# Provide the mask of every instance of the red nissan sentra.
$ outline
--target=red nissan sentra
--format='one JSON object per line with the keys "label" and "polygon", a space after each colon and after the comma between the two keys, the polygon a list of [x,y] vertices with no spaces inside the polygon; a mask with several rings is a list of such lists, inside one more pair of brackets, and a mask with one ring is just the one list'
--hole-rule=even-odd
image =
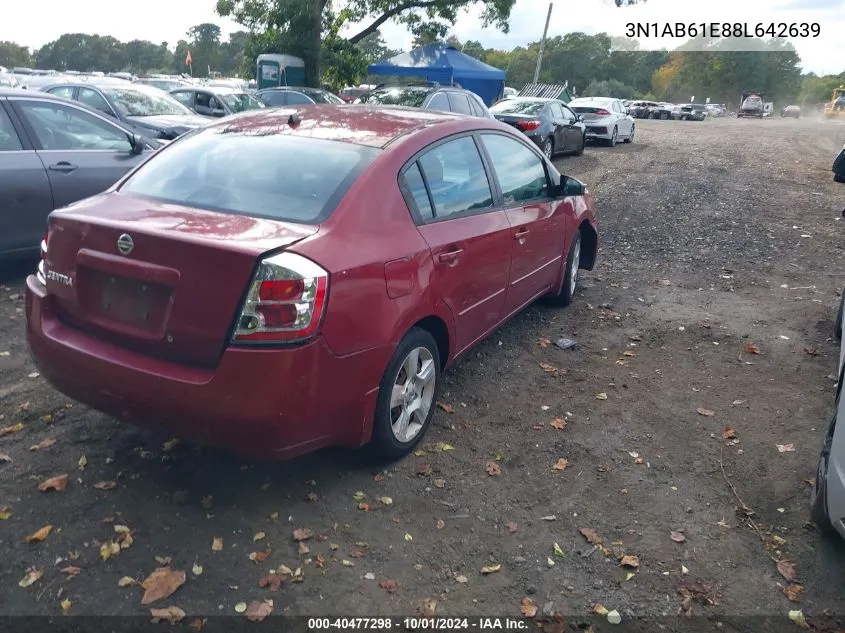
{"label": "red nissan sentra", "polygon": [[230,117],[186,135],[164,148],[106,192],[51,213],[37,273],[26,280],[27,339],[41,373],[62,393],[122,420],[257,459],[284,458],[333,444],[357,447],[370,442],[387,458],[401,457],[420,441],[433,415],[442,370],[509,318],[541,296],[568,305],[576,288],[579,268],[592,270],[598,249],[592,197],[578,180],[561,175],[519,131],[493,120],[413,109],[361,105],[259,110]]}

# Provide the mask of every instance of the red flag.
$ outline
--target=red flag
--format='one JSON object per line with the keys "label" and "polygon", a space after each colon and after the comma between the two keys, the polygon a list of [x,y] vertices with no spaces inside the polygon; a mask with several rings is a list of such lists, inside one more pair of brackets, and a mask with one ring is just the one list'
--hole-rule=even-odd
{"label": "red flag", "polygon": [[192,66],[192,57],[190,51],[188,51],[185,60],[185,64],[190,66],[191,64]]}

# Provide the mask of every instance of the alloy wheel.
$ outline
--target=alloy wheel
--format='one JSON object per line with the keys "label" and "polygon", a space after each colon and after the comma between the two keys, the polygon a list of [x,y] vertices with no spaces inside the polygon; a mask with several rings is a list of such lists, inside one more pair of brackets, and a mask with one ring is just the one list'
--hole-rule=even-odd
{"label": "alloy wheel", "polygon": [[390,423],[392,432],[396,440],[403,443],[411,442],[421,432],[433,403],[436,379],[435,361],[430,351],[424,347],[416,347],[411,350],[401,364],[394,379],[390,402]]}
{"label": "alloy wheel", "polygon": [[581,239],[575,241],[572,248],[573,252],[572,257],[572,264],[568,281],[570,290],[570,296],[574,296],[577,285],[580,257]]}

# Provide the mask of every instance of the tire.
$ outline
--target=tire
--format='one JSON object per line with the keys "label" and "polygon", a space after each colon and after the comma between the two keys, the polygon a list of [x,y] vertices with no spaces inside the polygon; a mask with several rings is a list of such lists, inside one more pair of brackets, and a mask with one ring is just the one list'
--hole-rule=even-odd
{"label": "tire", "polygon": [[576,156],[581,156],[583,153],[585,148],[586,142],[586,134],[585,132],[582,136],[580,144],[578,148],[574,151],[573,155]]}
{"label": "tire", "polygon": [[550,297],[551,302],[562,307],[568,306],[572,302],[577,286],[577,273],[580,260],[581,234],[579,230],[575,235],[567,257],[563,280],[560,291],[557,294]]}
{"label": "tire", "polygon": [[610,147],[615,147],[617,142],[618,131],[618,127],[614,127],[613,130],[611,138],[607,141],[607,145]]}
{"label": "tire", "polygon": [[[383,461],[394,461],[410,453],[421,440],[430,425],[435,410],[440,380],[441,362],[437,343],[428,331],[414,327],[406,334],[398,345],[381,380],[377,401],[371,445],[376,457]],[[430,370],[430,379],[413,384],[408,392],[394,394],[394,386],[401,387],[403,379],[407,381],[408,370],[406,365],[415,351],[417,355],[416,378]],[[419,407],[409,414],[409,422],[404,428],[413,435],[401,437],[400,418],[416,403],[428,407],[424,416],[420,416]],[[394,396],[400,399],[399,405],[391,407],[391,400]]]}
{"label": "tire", "polygon": [[629,144],[633,142],[635,134],[635,125],[632,125],[631,131],[629,137],[625,138],[623,142]]}
{"label": "tire", "polygon": [[834,173],[834,174],[833,178],[835,182],[844,183],[845,183],[845,176]]}
{"label": "tire", "polygon": [[[822,532],[828,533],[834,530],[827,508],[827,475],[830,455],[836,423],[837,412],[842,391],[840,386],[835,403],[835,409],[825,436],[818,463],[816,477],[811,494],[810,503],[810,515],[812,520]],[[840,374],[840,384],[844,375]]]}
{"label": "tire", "polygon": [[837,339],[842,340],[843,324],[843,320],[845,317],[845,289],[843,289],[840,301],[836,319],[834,332]]}
{"label": "tire", "polygon": [[550,160],[552,160],[554,153],[554,140],[550,137],[544,140],[542,147],[542,150],[545,156]]}

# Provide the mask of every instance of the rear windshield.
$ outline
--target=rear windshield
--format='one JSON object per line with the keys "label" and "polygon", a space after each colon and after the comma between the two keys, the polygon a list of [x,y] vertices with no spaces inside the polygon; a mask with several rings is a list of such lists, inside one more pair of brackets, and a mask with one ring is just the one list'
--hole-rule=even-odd
{"label": "rear windshield", "polygon": [[295,136],[271,134],[257,135],[215,127],[185,136],[151,158],[120,187],[121,192],[185,206],[307,224],[321,223],[328,216],[357,177],[379,154],[380,150],[353,144]]}
{"label": "rear windshield", "polygon": [[381,89],[363,94],[360,98],[363,103],[387,105],[395,105],[411,107],[421,107],[430,90],[423,88],[400,88]]}
{"label": "rear windshield", "polygon": [[496,114],[514,114],[537,115],[542,109],[546,102],[538,101],[519,100],[514,98],[498,102],[490,108],[490,112]]}

